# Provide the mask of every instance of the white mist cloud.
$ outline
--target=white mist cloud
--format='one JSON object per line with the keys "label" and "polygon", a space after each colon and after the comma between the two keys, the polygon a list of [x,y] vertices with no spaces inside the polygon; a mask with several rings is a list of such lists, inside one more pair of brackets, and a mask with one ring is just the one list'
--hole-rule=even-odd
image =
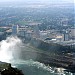
{"label": "white mist cloud", "polygon": [[[18,44],[19,46],[21,44],[21,40],[16,37],[8,37],[7,39],[0,42],[0,61],[5,62],[10,62],[13,58],[14,60],[14,56],[13,53],[15,52],[15,48],[18,48]],[[17,51],[17,53],[18,53],[18,52]],[[16,53],[16,55],[17,55],[17,54]]]}

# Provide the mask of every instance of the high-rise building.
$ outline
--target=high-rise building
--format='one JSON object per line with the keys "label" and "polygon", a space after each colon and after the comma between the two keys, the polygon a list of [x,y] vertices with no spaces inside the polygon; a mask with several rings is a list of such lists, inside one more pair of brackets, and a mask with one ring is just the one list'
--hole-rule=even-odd
{"label": "high-rise building", "polygon": [[18,33],[18,25],[12,25],[12,35],[17,35]]}
{"label": "high-rise building", "polygon": [[75,28],[72,28],[71,31],[71,38],[75,39]]}
{"label": "high-rise building", "polygon": [[70,34],[66,33],[64,35],[64,41],[69,41],[69,35]]}
{"label": "high-rise building", "polygon": [[40,33],[39,30],[38,25],[35,25],[34,28],[34,37],[39,38],[40,37]]}

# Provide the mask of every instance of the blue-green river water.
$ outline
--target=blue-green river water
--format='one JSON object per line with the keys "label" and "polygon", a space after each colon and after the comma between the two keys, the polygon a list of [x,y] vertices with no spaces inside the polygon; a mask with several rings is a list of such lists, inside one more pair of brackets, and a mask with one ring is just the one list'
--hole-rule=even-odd
{"label": "blue-green river water", "polygon": [[[21,59],[20,60],[16,60],[12,62],[12,66],[16,67],[23,71],[24,74],[27,75],[75,75],[75,74],[68,72],[64,71],[66,70],[62,68],[50,67],[49,65],[47,66],[44,64],[37,61],[33,61],[32,59],[25,60]],[[28,47],[24,46],[23,47],[22,45],[21,50],[26,50],[24,52],[28,50],[31,51],[33,51],[34,50],[35,52],[35,48]],[[35,56],[37,55],[29,52],[25,57],[29,58],[28,57],[30,58],[29,55],[34,57],[33,58],[37,57]],[[32,57],[31,56],[31,58],[32,58]]]}
{"label": "blue-green river water", "polygon": [[16,61],[17,62],[13,61],[16,62],[11,64],[13,65],[11,66],[16,67],[23,71],[24,75],[75,75],[74,73],[66,72],[65,69],[61,68],[52,67],[48,66],[46,66],[43,64],[42,63],[31,60],[21,61],[23,60],[18,60],[18,62]]}

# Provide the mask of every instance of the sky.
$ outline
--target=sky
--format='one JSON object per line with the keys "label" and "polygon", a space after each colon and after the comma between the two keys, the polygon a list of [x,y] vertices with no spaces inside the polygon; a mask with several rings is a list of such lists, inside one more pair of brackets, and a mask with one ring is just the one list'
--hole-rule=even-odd
{"label": "sky", "polygon": [[75,1],[75,0],[4,0],[0,0],[0,2],[14,2],[12,1],[16,2],[17,1],[17,2],[21,1],[22,2],[61,2],[74,3]]}
{"label": "sky", "polygon": [[48,5],[52,4],[56,4],[59,5],[64,4],[62,5],[72,3],[73,7],[74,6],[75,0],[0,0],[0,6],[4,6],[13,5],[20,5],[33,4],[47,4],[45,5],[49,4]]}

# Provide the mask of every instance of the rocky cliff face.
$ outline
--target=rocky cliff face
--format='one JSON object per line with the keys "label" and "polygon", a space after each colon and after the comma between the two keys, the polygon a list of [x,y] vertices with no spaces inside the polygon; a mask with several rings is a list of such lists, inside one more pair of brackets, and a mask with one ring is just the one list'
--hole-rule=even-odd
{"label": "rocky cliff face", "polygon": [[24,75],[21,70],[20,70],[16,68],[11,67],[11,64],[9,63],[0,62],[0,75]]}

